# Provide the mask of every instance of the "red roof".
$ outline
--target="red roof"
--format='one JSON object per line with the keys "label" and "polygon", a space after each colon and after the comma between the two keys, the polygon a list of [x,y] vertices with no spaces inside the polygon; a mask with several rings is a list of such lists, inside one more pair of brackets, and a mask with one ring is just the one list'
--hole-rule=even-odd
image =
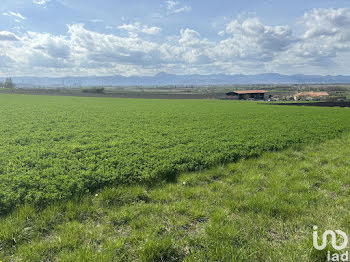
{"label": "red roof", "polygon": [[263,90],[242,90],[240,91],[233,91],[233,93],[242,94],[246,94],[261,93],[265,93],[269,91]]}

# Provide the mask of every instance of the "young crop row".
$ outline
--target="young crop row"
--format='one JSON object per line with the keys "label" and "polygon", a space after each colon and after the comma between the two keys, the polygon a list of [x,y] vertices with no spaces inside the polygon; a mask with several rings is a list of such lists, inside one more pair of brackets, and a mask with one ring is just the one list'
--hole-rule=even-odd
{"label": "young crop row", "polygon": [[42,205],[54,201],[78,196],[95,190],[107,185],[116,185],[130,183],[155,183],[161,180],[173,180],[179,172],[201,169],[242,158],[259,155],[264,151],[281,149],[290,146],[319,141],[335,137],[350,130],[349,118],[350,110],[345,108],[327,108],[271,106],[249,102],[228,101],[112,99],[10,95],[0,95],[0,214],[5,214],[17,205],[27,202]]}

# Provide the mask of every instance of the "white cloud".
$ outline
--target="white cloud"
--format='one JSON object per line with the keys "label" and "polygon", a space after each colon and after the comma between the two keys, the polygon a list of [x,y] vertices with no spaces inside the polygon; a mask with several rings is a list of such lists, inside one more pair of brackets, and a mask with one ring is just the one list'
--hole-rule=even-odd
{"label": "white cloud", "polygon": [[82,24],[76,24],[69,26],[69,39],[72,50],[75,55],[75,59],[81,63],[98,66],[101,64],[108,64],[112,66],[116,64],[124,64],[145,65],[155,63],[160,59],[157,50],[158,44],[144,40],[136,36],[130,37],[121,37],[113,35],[108,35],[86,30]]}
{"label": "white cloud", "polygon": [[308,13],[305,13],[302,22],[306,26],[306,31],[303,38],[331,37],[335,37],[340,41],[350,41],[350,10],[342,8],[344,9],[315,9]]}
{"label": "white cloud", "polygon": [[[82,24],[69,24],[67,33],[63,35],[58,35],[30,32],[25,33],[20,37],[10,32],[4,31],[0,32],[1,66],[5,66],[17,75],[31,74],[44,75],[100,75],[117,74],[130,75],[137,74],[146,75],[164,71],[181,74],[194,73],[208,74],[213,73],[252,73],[273,72],[286,73],[349,74],[347,70],[350,66],[350,11],[346,9],[316,9],[308,12],[300,19],[298,35],[288,26],[284,25],[272,26],[263,24],[258,18],[239,19],[228,22],[225,28],[218,28],[218,40],[205,38],[201,33],[190,28],[184,28],[176,34],[163,39],[150,37],[160,33],[161,28],[154,26],[147,26],[140,23],[124,24],[118,28],[129,33],[125,36],[96,32],[88,29]],[[177,3],[172,1],[169,8],[175,8]]]}
{"label": "white cloud", "polygon": [[5,55],[1,55],[0,53],[0,69],[3,68],[6,70],[6,68],[7,68],[13,64],[14,62],[12,59]]}
{"label": "white cloud", "polygon": [[171,64],[186,65],[190,66],[195,65],[205,64],[207,65],[212,62],[210,54],[215,43],[201,37],[201,35],[196,31],[188,28],[180,30],[180,36],[175,38],[160,46],[160,50],[162,55],[162,59]]}
{"label": "white cloud", "polygon": [[161,28],[153,26],[151,27],[144,25],[140,24],[142,23],[136,22],[132,24],[124,24],[117,27],[120,29],[126,30],[130,34],[135,37],[138,33],[142,33],[150,35],[155,35],[160,33],[161,32]]}
{"label": "white cloud", "polygon": [[7,31],[0,31],[0,41],[19,41],[19,37],[12,33]]}
{"label": "white cloud", "polygon": [[21,19],[21,20],[25,20],[27,18],[22,15],[22,14],[11,11],[7,11],[9,12],[4,12],[3,15],[8,16],[10,16]]}
{"label": "white cloud", "polygon": [[89,21],[92,21],[90,22],[97,23],[103,23],[103,20],[101,19],[93,19]]}
{"label": "white cloud", "polygon": [[344,69],[337,68],[336,64],[344,64],[343,60],[346,54],[350,52],[350,11],[347,9],[315,9],[306,13],[300,21],[304,32],[299,38],[299,41],[290,47],[285,53],[285,57],[279,57],[278,62],[281,63],[290,64],[294,62],[297,64],[309,65],[309,67],[318,67],[321,71],[322,69],[340,70],[344,71]]}
{"label": "white cloud", "polygon": [[240,22],[235,20],[227,24],[225,31],[219,32],[220,36],[224,36],[227,35],[228,37],[217,44],[215,48],[215,53],[221,61],[236,59],[234,60],[240,59],[260,61],[272,61],[278,54],[287,49],[290,45],[296,41],[292,34],[292,30],[287,26],[276,26],[272,27],[263,25],[257,18],[251,18]]}
{"label": "white cloud", "polygon": [[166,1],[166,5],[167,13],[168,15],[181,13],[184,12],[190,12],[192,9],[192,7],[187,5],[181,6],[179,2],[172,0],[168,0]]}
{"label": "white cloud", "polygon": [[183,29],[180,31],[181,37],[179,41],[179,43],[183,44],[184,45],[193,47],[197,47],[201,45],[200,35],[197,31],[186,28],[188,29]]}
{"label": "white cloud", "polygon": [[218,36],[222,36],[221,37],[225,36],[225,31],[223,30],[218,32]]}
{"label": "white cloud", "polygon": [[39,5],[44,6],[45,5],[49,2],[51,1],[49,0],[33,0],[33,3]]}

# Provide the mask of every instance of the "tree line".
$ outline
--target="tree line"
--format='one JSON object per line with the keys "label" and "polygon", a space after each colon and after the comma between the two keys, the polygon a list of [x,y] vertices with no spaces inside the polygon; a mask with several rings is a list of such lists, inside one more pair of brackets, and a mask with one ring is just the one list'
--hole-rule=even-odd
{"label": "tree line", "polygon": [[0,88],[5,88],[12,89],[16,86],[15,85],[10,77],[6,78],[4,82],[0,82]]}

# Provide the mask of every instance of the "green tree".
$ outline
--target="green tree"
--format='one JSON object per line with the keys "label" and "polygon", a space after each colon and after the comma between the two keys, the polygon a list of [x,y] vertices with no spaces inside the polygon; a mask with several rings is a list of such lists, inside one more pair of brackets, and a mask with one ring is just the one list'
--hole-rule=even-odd
{"label": "green tree", "polygon": [[15,86],[11,78],[9,77],[8,79],[7,77],[3,85],[5,89],[6,88],[13,89]]}

